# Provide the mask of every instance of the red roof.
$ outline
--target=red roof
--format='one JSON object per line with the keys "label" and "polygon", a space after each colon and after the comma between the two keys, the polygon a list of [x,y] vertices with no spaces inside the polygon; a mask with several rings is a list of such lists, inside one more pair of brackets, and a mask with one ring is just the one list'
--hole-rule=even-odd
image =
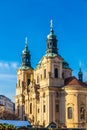
{"label": "red roof", "polygon": [[73,76],[74,77],[70,77],[66,79],[65,80],[65,85],[79,85],[84,86],[85,84],[77,79],[77,78]]}

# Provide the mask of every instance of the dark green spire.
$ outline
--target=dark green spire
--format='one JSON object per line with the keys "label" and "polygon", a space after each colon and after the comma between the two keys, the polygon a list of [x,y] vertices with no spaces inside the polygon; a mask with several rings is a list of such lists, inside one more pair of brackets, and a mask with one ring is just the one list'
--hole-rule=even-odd
{"label": "dark green spire", "polygon": [[83,81],[83,74],[81,68],[81,66],[78,73],[78,78],[82,83]]}
{"label": "dark green spire", "polygon": [[25,47],[23,51],[22,52],[22,67],[31,67],[30,57],[30,53],[28,49],[28,40],[26,36],[25,43]]}
{"label": "dark green spire", "polygon": [[53,53],[57,54],[58,53],[57,50],[58,50],[57,47],[57,42],[56,35],[54,35],[53,24],[51,19],[50,24],[50,33],[47,37],[47,48],[46,53]]}

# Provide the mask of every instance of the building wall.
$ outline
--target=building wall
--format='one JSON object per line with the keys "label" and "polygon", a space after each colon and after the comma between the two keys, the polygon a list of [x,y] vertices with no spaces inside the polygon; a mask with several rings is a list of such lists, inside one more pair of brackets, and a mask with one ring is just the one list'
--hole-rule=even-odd
{"label": "building wall", "polygon": [[[16,88],[16,112],[23,120],[27,119],[30,120],[33,125],[39,125],[46,126],[50,124],[51,122],[55,122],[57,126],[57,127],[61,127],[64,125],[65,125],[70,128],[85,127],[87,123],[86,124],[87,120],[86,111],[87,105],[86,100],[87,102],[87,94],[86,96],[87,90],[83,86],[78,86],[74,85],[74,89],[70,89],[73,88],[71,86],[67,88],[64,84],[64,77],[62,77],[62,72],[65,71],[66,71],[67,72],[65,76],[66,78],[70,76],[71,76],[71,70],[68,69],[64,70],[62,67],[62,59],[58,57],[53,57],[49,58],[43,57],[45,58],[42,58],[39,65],[37,66],[35,70],[30,70],[32,69],[25,70],[19,69],[17,73],[18,75],[18,80]],[[81,109],[81,105],[83,109],[84,107],[85,112],[85,116],[84,119],[80,119]],[[72,109],[73,114],[71,119],[68,119],[68,108],[71,107]],[[55,68],[59,69],[58,70],[58,77],[55,77]],[[30,83],[28,85],[27,83],[28,79],[30,79]],[[62,89],[62,85],[63,86],[65,86],[63,88],[65,89]],[[76,89],[77,86],[77,88],[79,87],[79,89]]]}
{"label": "building wall", "polygon": [[[72,89],[72,84],[70,87],[69,85],[67,89],[66,87],[62,93],[62,98],[61,96],[62,102],[61,104],[64,106],[65,106],[65,110],[62,110],[63,114],[62,112],[61,119],[62,123],[67,124],[65,125],[69,128],[79,128],[77,127],[82,128],[86,128],[87,124],[87,111],[86,109],[87,105],[87,101],[86,103],[87,99],[87,88],[83,88],[83,86],[78,86],[80,85],[76,86],[74,84]],[[68,115],[68,108],[71,107],[72,109],[72,118],[69,118]],[[83,113],[83,117],[81,117],[82,115],[81,108],[85,109],[84,110]],[[64,118],[64,114],[65,116],[65,121]]]}
{"label": "building wall", "polygon": [[3,105],[4,110],[6,110],[12,113],[14,113],[14,109],[15,107],[13,102],[8,98],[3,95],[0,95],[0,105]]}

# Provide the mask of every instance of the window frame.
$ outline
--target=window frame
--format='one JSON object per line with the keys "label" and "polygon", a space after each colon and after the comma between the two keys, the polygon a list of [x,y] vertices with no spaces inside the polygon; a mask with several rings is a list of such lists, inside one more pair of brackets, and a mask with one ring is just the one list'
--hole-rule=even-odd
{"label": "window frame", "polygon": [[57,78],[58,78],[58,68],[54,68],[54,77]]}
{"label": "window frame", "polygon": [[32,103],[30,103],[30,114],[32,114]]}
{"label": "window frame", "polygon": [[46,69],[44,69],[44,80],[46,77]]}
{"label": "window frame", "polygon": [[73,110],[71,106],[70,105],[67,109],[67,115],[68,119],[72,119],[73,117]]}
{"label": "window frame", "polygon": [[43,105],[43,113],[47,112],[46,111],[46,105]]}

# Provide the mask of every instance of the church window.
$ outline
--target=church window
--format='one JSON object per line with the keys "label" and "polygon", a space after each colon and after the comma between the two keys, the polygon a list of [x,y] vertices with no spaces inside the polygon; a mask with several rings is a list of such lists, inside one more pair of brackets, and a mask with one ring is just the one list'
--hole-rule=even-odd
{"label": "church window", "polygon": [[45,127],[45,119],[43,122],[43,126]]}
{"label": "church window", "polygon": [[45,93],[43,93],[43,97],[45,98]]}
{"label": "church window", "polygon": [[43,106],[43,112],[45,113],[46,112],[46,108],[44,104]]}
{"label": "church window", "polygon": [[37,83],[39,83],[39,76],[37,76]]}
{"label": "church window", "polygon": [[32,114],[32,103],[30,103],[30,114]]}
{"label": "church window", "polygon": [[44,69],[44,78],[46,78],[46,69]]}
{"label": "church window", "polygon": [[42,81],[42,73],[40,76],[40,77]]}
{"label": "church window", "polygon": [[30,83],[30,79],[27,80],[27,85],[31,84]]}
{"label": "church window", "polygon": [[54,74],[55,78],[58,78],[58,69],[56,67],[54,70]]}
{"label": "church window", "polygon": [[22,87],[24,87],[24,81],[22,81]]}
{"label": "church window", "polygon": [[38,113],[40,113],[40,109],[38,107]]}
{"label": "church window", "polygon": [[72,107],[68,107],[68,119],[72,119]]}
{"label": "church window", "polygon": [[53,43],[50,43],[50,47],[52,44]]}
{"label": "church window", "polygon": [[59,104],[56,104],[56,112],[59,112]]}

